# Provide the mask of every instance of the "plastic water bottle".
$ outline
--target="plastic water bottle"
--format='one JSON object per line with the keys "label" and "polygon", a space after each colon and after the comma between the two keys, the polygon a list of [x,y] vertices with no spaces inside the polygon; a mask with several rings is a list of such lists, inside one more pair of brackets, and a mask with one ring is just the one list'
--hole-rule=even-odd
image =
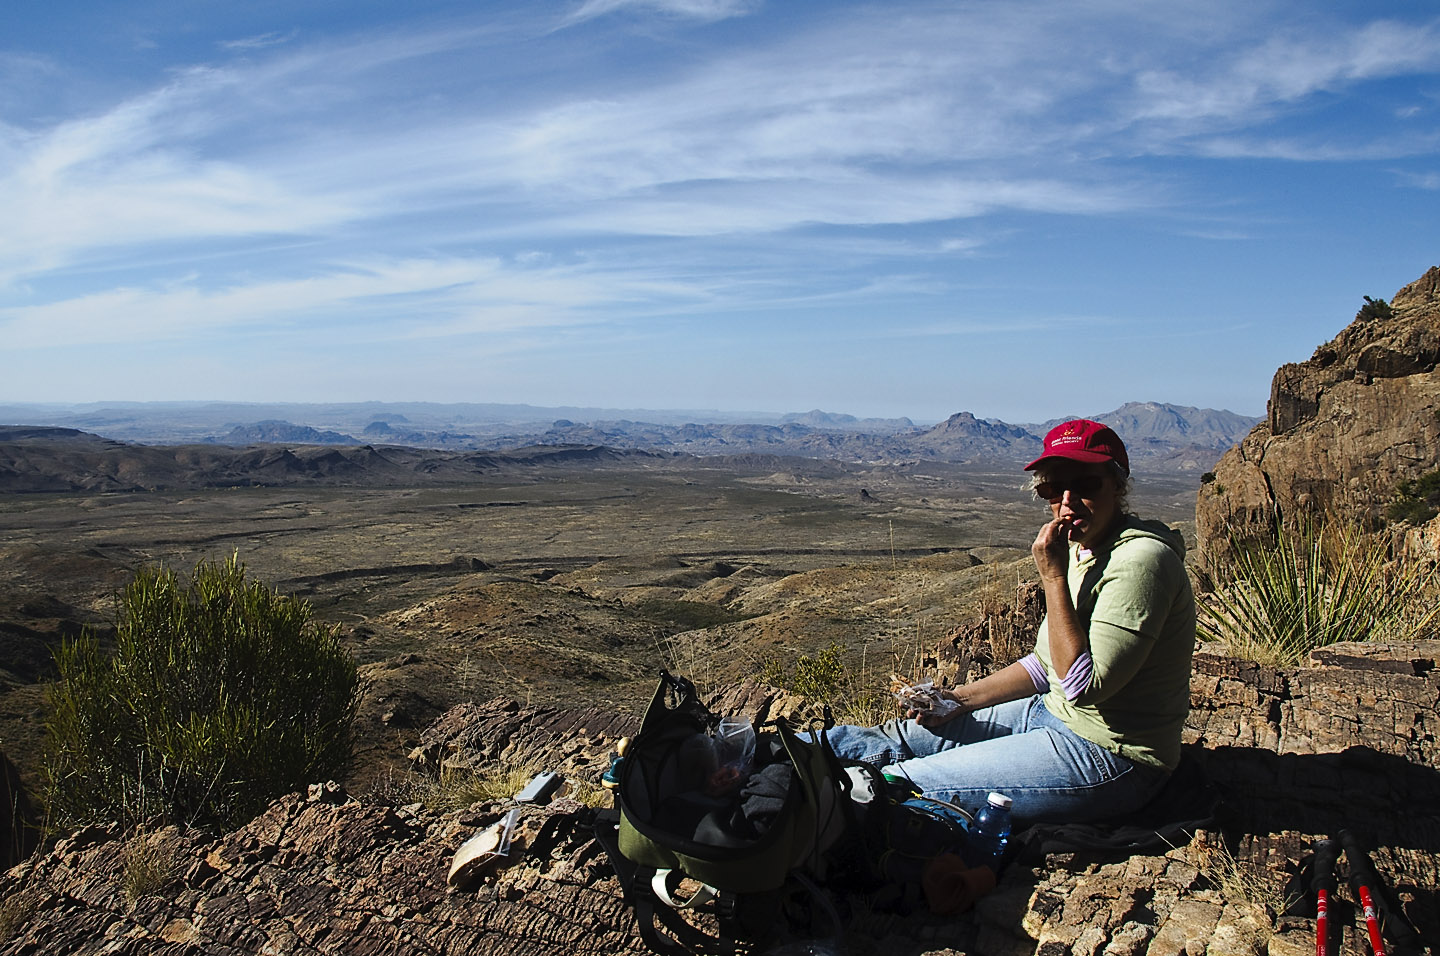
{"label": "plastic water bottle", "polygon": [[972,866],[987,866],[998,873],[1011,830],[1011,807],[1013,802],[1011,798],[998,792],[990,792],[988,796],[987,805],[978,812],[968,838],[969,862]]}

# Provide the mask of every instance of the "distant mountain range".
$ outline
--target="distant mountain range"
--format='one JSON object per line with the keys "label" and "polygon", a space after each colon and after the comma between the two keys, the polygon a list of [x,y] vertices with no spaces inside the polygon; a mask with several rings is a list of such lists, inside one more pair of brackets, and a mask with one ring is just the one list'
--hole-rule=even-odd
{"label": "distant mountain range", "polygon": [[11,421],[18,427],[0,430],[11,442],[43,425],[57,441],[70,428],[69,440],[101,438],[143,445],[400,447],[461,452],[491,452],[535,446],[604,447],[620,450],[703,456],[772,455],[859,462],[943,461],[1012,463],[1037,456],[1046,430],[1070,417],[1088,417],[1112,425],[1127,443],[1133,459],[1146,462],[1149,470],[1186,472],[1209,469],[1222,452],[1242,439],[1260,419],[1230,412],[1149,402],[1130,403],[1105,413],[1078,413],[1043,423],[1015,425],[960,412],[931,427],[916,426],[910,419],[866,419],[818,410],[784,415],[755,414],[750,421],[719,413],[641,412],[523,406],[384,403],[317,405],[157,404],[109,404],[101,406],[0,406],[0,422]]}
{"label": "distant mountain range", "polygon": [[1035,434],[1042,435],[1051,428],[1065,421],[1080,417],[1086,417],[1109,424],[1126,441],[1153,441],[1193,445],[1224,450],[1235,444],[1249,432],[1261,419],[1227,411],[1149,402],[1133,402],[1101,415],[1068,415],[1037,425],[1022,426]]}

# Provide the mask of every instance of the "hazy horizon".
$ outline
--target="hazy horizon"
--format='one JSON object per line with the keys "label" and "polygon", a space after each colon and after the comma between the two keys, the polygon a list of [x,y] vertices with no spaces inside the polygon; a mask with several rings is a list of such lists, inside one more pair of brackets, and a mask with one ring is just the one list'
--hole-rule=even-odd
{"label": "hazy horizon", "polygon": [[[393,401],[315,402],[173,400],[142,402],[119,400],[89,402],[30,402],[0,401],[0,414],[15,408],[58,409],[79,413],[136,408],[143,410],[225,408],[235,407],[264,409],[307,408],[361,408],[375,406],[395,408],[403,406],[468,407],[534,411],[536,423],[545,420],[543,413],[593,413],[592,420],[611,415],[653,415],[660,419],[681,420],[683,416],[694,416],[694,421],[766,421],[818,413],[831,416],[848,416],[859,421],[896,421],[907,418],[917,427],[929,427],[970,410],[959,409],[941,418],[928,419],[915,416],[872,416],[841,409],[782,409],[617,408],[589,405],[548,405],[527,403]],[[1036,425],[1073,415],[1100,416],[1128,405],[1176,405],[1171,403],[1136,400],[1104,411],[1071,409],[1065,413],[1027,420],[990,416],[984,419],[1019,426]],[[1264,417],[1230,410],[1184,406],[1204,411],[1254,418]],[[23,425],[37,423],[16,421],[2,424]]]}

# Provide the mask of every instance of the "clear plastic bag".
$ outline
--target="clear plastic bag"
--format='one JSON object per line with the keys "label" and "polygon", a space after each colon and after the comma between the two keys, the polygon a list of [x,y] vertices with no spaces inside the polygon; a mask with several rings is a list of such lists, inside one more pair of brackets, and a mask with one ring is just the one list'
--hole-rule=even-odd
{"label": "clear plastic bag", "polygon": [[721,719],[716,731],[718,764],[735,768],[743,776],[748,776],[753,766],[756,743],[756,735],[753,725],[746,718],[730,716]]}
{"label": "clear plastic bag", "polygon": [[913,685],[896,674],[892,680],[892,690],[897,700],[909,711],[941,717],[949,715],[959,709],[959,704],[952,699],[942,696],[938,688],[934,687],[933,681],[925,681]]}
{"label": "clear plastic bag", "polygon": [[728,794],[738,789],[749,777],[753,770],[756,739],[753,725],[746,719],[739,717],[724,717],[716,729],[713,740],[716,768],[710,777],[707,792],[713,795]]}

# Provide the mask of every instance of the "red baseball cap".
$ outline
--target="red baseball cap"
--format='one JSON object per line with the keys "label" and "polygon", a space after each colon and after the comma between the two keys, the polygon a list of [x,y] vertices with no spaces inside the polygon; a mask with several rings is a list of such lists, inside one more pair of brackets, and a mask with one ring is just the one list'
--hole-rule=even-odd
{"label": "red baseball cap", "polygon": [[1032,470],[1049,458],[1063,458],[1086,463],[1115,462],[1129,475],[1128,454],[1122,441],[1110,427],[1094,421],[1081,419],[1066,422],[1051,429],[1045,437],[1041,456],[1026,466],[1024,470]]}

